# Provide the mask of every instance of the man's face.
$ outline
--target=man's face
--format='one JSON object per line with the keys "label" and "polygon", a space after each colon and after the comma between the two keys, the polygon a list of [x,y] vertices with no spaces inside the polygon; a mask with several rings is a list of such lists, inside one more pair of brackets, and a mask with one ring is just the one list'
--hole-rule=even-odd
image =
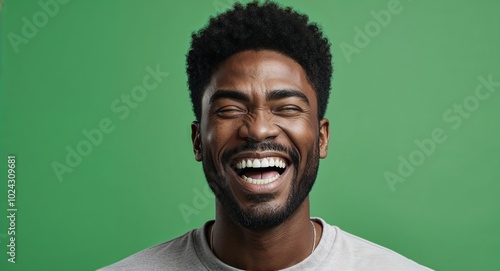
{"label": "man's face", "polygon": [[329,134],[328,119],[318,120],[317,113],[317,98],[314,90],[307,80],[305,72],[300,65],[291,58],[273,51],[265,50],[255,51],[251,50],[235,54],[222,63],[214,73],[202,99],[202,117],[199,123],[192,123],[192,137],[196,159],[203,162],[203,168],[208,182],[219,202],[232,219],[247,228],[258,230],[271,228],[280,224],[287,218],[304,202],[315,180],[320,158],[326,157]]}

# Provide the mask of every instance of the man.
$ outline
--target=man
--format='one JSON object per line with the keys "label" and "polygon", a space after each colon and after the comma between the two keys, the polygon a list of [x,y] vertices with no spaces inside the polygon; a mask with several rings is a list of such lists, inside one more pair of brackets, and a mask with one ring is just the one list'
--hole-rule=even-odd
{"label": "man", "polygon": [[192,123],[192,139],[195,158],[201,162],[209,185],[216,196],[216,219],[206,223],[204,227],[191,231],[180,237],[135,254],[103,270],[372,270],[430,270],[394,252],[349,234],[319,218],[311,219],[308,195],[315,181],[320,158],[327,157],[329,134],[329,122],[324,116],[328,100],[332,71],[330,45],[317,26],[309,23],[307,17],[272,3],[259,4],[254,2],[244,6],[236,4],[233,9],[210,20],[208,26],[193,35],[191,48],[187,56],[188,83],[196,121]]}

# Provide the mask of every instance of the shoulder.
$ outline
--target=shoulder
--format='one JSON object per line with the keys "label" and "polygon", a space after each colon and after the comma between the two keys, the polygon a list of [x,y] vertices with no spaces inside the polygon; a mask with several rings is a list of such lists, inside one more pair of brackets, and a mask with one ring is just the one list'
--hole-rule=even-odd
{"label": "shoulder", "polygon": [[348,270],[380,270],[389,271],[393,270],[422,271],[427,271],[431,270],[389,249],[344,231],[339,228],[334,226],[330,226],[336,231],[335,246],[338,253],[337,258],[341,265],[349,266]]}
{"label": "shoulder", "polygon": [[199,269],[200,263],[197,256],[196,257],[195,244],[196,232],[202,230],[200,229],[190,231],[183,235],[175,239],[159,244],[136,253],[122,260],[111,265],[98,270],[98,271],[131,270],[167,270],[190,270]]}

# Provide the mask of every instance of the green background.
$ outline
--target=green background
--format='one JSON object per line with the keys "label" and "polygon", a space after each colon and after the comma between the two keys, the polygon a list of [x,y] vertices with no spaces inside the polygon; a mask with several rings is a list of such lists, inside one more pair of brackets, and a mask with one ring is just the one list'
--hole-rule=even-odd
{"label": "green background", "polygon": [[[0,128],[1,144],[0,223],[0,270],[92,270],[109,264],[140,250],[180,235],[214,217],[213,195],[207,193],[201,165],[194,160],[190,139],[190,123],[193,119],[186,83],[185,60],[191,32],[205,25],[209,17],[227,8],[233,0],[185,1],[82,1],[74,0],[58,5],[58,11],[43,22],[43,3],[51,1],[5,0],[1,12]],[[443,115],[465,101],[471,106],[480,76],[500,82],[500,1],[400,1],[399,10],[384,27],[373,16],[393,1],[280,1],[309,15],[312,20],[320,23],[333,44],[334,74],[332,93],[327,115],[331,122],[331,139],[328,158],[321,162],[319,175],[311,196],[313,216],[319,216],[347,231],[392,249],[422,264],[437,270],[500,270],[500,94],[497,85],[488,98],[479,101],[467,117],[452,113],[455,121],[446,121]],[[17,177],[16,264],[6,261],[7,154],[17,155]],[[79,164],[58,178],[53,168],[53,162],[65,163],[68,147],[74,149],[87,139],[81,131],[96,129],[105,117],[111,120],[113,127]],[[157,67],[170,74],[123,118],[111,109],[112,103],[124,94],[130,94],[148,73],[146,67]],[[407,160],[418,148],[414,141],[428,139],[435,128],[444,130],[446,137],[410,174],[395,183],[392,190],[384,175],[388,171],[397,174],[401,156]],[[16,45],[11,40],[14,34],[23,37],[24,17],[32,23],[35,18],[40,26],[35,35]],[[342,46],[355,46],[356,27],[366,34],[366,25],[371,37],[351,55],[343,51]],[[459,127],[452,128],[458,118],[462,121]],[[190,209],[189,216],[180,211]]]}

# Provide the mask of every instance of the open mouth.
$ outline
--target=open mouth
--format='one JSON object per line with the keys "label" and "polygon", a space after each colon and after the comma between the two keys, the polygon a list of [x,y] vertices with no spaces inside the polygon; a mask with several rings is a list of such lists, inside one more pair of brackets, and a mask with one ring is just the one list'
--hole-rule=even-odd
{"label": "open mouth", "polygon": [[245,181],[252,184],[262,185],[271,183],[277,179],[283,174],[287,167],[287,162],[284,158],[276,157],[268,157],[264,158],[241,158],[236,160],[234,164],[233,168],[238,175]]}

